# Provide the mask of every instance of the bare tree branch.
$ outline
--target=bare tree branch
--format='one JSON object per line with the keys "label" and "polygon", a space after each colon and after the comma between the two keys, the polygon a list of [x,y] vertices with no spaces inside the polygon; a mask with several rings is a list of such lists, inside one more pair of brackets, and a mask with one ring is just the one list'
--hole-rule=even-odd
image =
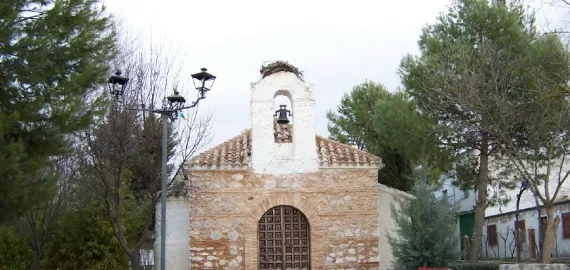
{"label": "bare tree branch", "polygon": [[87,145],[85,155],[82,159],[83,169],[90,174],[86,181],[85,186],[96,192],[104,205],[106,217],[113,227],[115,236],[130,260],[132,269],[139,269],[141,249],[154,241],[154,212],[162,191],[166,192],[175,187],[174,183],[177,178],[185,174],[184,166],[193,155],[210,141],[212,119],[211,112],[199,113],[199,106],[190,111],[187,121],[183,120],[169,122],[168,161],[169,178],[166,191],[160,190],[161,172],[161,146],[162,120],[160,116],[132,109],[139,108],[153,109],[162,107],[163,98],[175,89],[185,87],[180,78],[181,66],[177,65],[175,60],[179,59],[177,53],[151,42],[150,48],[143,46],[144,42],[139,41],[123,31],[121,35],[120,54],[113,66],[123,70],[123,74],[129,78],[121,106],[113,106],[109,113],[96,128],[86,133]]}

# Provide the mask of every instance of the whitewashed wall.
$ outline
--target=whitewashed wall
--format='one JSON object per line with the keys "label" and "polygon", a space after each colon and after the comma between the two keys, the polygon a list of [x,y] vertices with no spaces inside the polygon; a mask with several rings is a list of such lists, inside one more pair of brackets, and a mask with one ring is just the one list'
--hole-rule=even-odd
{"label": "whitewashed wall", "polygon": [[[251,97],[251,110],[252,138],[255,142],[252,146],[252,168],[255,173],[266,174],[285,174],[318,171],[319,167],[317,152],[315,150],[315,102],[312,85],[304,82],[291,72],[279,72],[266,77],[257,82],[252,84]],[[293,119],[293,143],[274,143],[274,100],[277,95],[286,95],[291,101],[292,106],[291,110]]]}
{"label": "whitewashed wall", "polygon": [[[515,213],[505,215],[488,217],[483,228],[483,236],[482,257],[491,258],[516,258],[514,236],[512,232],[514,228],[515,217]],[[528,231],[533,228],[535,231],[536,244],[538,245],[538,213],[534,208],[528,211],[520,212],[519,220],[524,220],[526,228],[525,236],[526,240],[521,247],[521,258],[528,258]],[[556,233],[556,240],[553,252],[553,257],[570,257],[570,239],[563,239],[563,223],[561,222]],[[487,226],[495,224],[497,228],[497,235],[498,245],[494,246],[490,246],[487,242]],[[570,212],[570,200],[562,204],[557,205],[555,209],[555,216],[561,216],[561,214]],[[546,216],[545,210],[541,216]],[[500,235],[506,239],[504,241]],[[505,247],[506,249],[506,257],[505,254]]]}
{"label": "whitewashed wall", "polygon": [[[190,234],[189,209],[189,203],[187,197],[168,197],[167,201],[166,218],[166,269],[171,270],[186,270],[190,268],[190,261],[189,238]],[[161,259],[160,244],[161,240],[160,233],[161,205],[159,201],[156,206],[156,221],[155,230],[156,238],[154,246],[155,256],[155,269],[160,270],[160,257]]]}
{"label": "whitewashed wall", "polygon": [[391,206],[394,202],[397,208],[397,199],[414,198],[413,196],[409,194],[396,189],[391,188],[385,185],[379,184],[378,200],[379,222],[379,244],[378,248],[379,254],[379,264],[381,270],[388,270],[392,269],[393,255],[387,239],[387,232],[394,237],[394,230],[397,228],[395,223],[391,216]]}
{"label": "whitewashed wall", "polygon": [[[463,213],[473,211],[476,203],[476,194],[474,190],[468,190],[464,191],[457,187],[452,184],[455,179],[453,177],[455,176],[446,175],[442,175],[442,185],[441,189],[435,192],[435,196],[440,198],[446,194],[450,202],[458,205],[457,213]],[[456,251],[459,257],[457,259],[461,259],[460,249],[461,251],[461,242],[459,242],[464,240],[460,234],[460,228],[459,217],[457,217],[456,222],[456,230],[455,235],[457,238],[457,242]]]}
{"label": "whitewashed wall", "polygon": [[[476,195],[475,191],[470,191],[466,194],[459,188],[452,185],[453,177],[448,175],[443,177],[441,190],[435,193],[439,197],[443,196],[445,189],[450,202],[458,203],[459,207],[458,213],[464,212],[472,210],[476,202]],[[504,196],[512,198],[506,204],[488,207],[485,212],[485,217],[491,217],[505,213],[515,212],[516,208],[516,197],[519,191],[518,188],[514,190],[505,190],[499,186],[489,187],[489,198],[501,192],[505,192]],[[503,234],[507,242],[507,257],[511,257],[511,253],[514,249],[514,234],[506,235],[507,226],[512,230],[514,226],[514,213],[507,217],[503,217],[497,226],[497,232]],[[486,245],[486,224],[483,229],[484,239],[481,253],[483,257],[487,256],[491,258],[497,257],[501,258],[505,258],[504,241],[498,236],[498,240],[500,247],[496,246],[492,247]],[[570,256],[570,242],[562,237],[562,222],[557,235],[557,240],[554,252],[554,256]],[[536,203],[533,194],[529,189],[522,193],[519,208],[523,209],[535,207]],[[538,229],[537,211],[533,210],[528,213],[523,214],[529,216],[525,220],[527,230],[533,228]],[[570,194],[570,182],[566,181],[561,188],[557,197],[559,201],[567,199]],[[549,187],[550,194],[553,194],[557,186],[557,181],[551,181]],[[528,246],[523,245],[521,254],[523,257],[528,256]],[[570,169],[570,162],[569,165],[563,166],[563,172]],[[486,223],[493,224],[498,223],[493,219],[490,221],[486,219]],[[498,177],[497,170],[493,170],[492,177]],[[540,186],[539,189],[544,194],[544,186]],[[459,235],[459,225],[458,223],[456,236]],[[553,173],[552,178],[556,179],[557,175]],[[497,251],[501,250],[500,257]],[[507,225],[506,220],[510,220]],[[538,234],[536,237],[538,242]]]}
{"label": "whitewashed wall", "polygon": [[[507,190],[503,187],[497,185],[489,188],[489,197],[495,196],[503,191],[504,193],[503,197],[512,198],[504,205],[499,205],[492,207],[486,208],[486,216],[491,216],[516,210],[516,197],[519,191],[518,187],[513,190]],[[558,185],[558,178],[561,174],[563,176],[566,172],[570,171],[570,163],[566,160],[560,171],[558,166],[560,161],[554,161],[553,170],[550,176],[551,180],[548,185],[548,191],[552,196]],[[523,209],[537,206],[533,195],[531,191],[527,189],[527,190],[523,192],[520,202],[520,209]],[[557,200],[559,200],[566,196],[570,196],[570,181],[566,181],[560,188],[560,190],[557,196]],[[491,164],[491,177],[499,178],[500,169],[503,165],[500,163]],[[537,187],[541,194],[545,194],[546,186],[543,184]],[[540,168],[537,173],[546,173],[545,168]]]}
{"label": "whitewashed wall", "polygon": [[459,210],[458,208],[458,213],[472,211],[476,202],[476,195],[474,190],[470,190],[464,191],[457,187],[452,184],[454,179],[450,176],[442,176],[442,186],[441,190],[437,191],[435,195],[440,198],[446,193],[448,198],[450,202],[458,204]]}

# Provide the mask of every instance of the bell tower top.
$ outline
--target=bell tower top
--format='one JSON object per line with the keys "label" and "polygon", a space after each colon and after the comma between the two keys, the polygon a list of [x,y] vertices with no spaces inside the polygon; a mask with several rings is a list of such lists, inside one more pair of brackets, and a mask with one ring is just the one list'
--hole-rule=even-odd
{"label": "bell tower top", "polygon": [[[267,65],[262,66],[260,70],[261,78],[258,82],[251,84],[251,118],[252,128],[251,132],[252,146],[252,169],[257,173],[279,174],[284,173],[296,173],[314,171],[318,170],[319,164],[316,148],[315,129],[315,103],[312,85],[304,81],[302,72],[288,62],[278,61]],[[285,104],[275,102],[278,96],[284,96],[289,100],[291,105],[289,110]],[[283,138],[284,133],[291,137]]]}

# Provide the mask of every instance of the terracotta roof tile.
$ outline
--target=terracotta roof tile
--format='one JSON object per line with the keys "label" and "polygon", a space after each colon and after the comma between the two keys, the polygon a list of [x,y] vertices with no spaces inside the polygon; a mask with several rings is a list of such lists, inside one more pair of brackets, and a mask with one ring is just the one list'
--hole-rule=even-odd
{"label": "terracotta roof tile", "polygon": [[[204,168],[217,169],[245,169],[250,167],[251,155],[251,129],[247,129],[239,135],[228,140],[200,154],[191,160],[192,166]],[[350,167],[377,167],[381,166],[381,158],[366,152],[321,136],[316,136],[316,148],[321,168]],[[290,125],[281,125],[275,124],[275,138],[276,142],[290,142],[292,133]]]}
{"label": "terracotta roof tile", "polygon": [[245,168],[249,167],[251,156],[251,136],[250,138],[251,131],[249,129],[244,131],[239,135],[228,140],[200,154],[192,159],[192,165],[197,166],[211,168],[239,168],[243,167]]}
{"label": "terracotta roof tile", "polygon": [[381,166],[381,159],[378,157],[369,153],[357,149],[348,145],[326,138],[320,136],[316,136],[316,143],[319,160],[321,167],[348,167],[371,166],[375,167],[377,166]]}
{"label": "terracotta roof tile", "polygon": [[277,123],[277,119],[274,119],[274,132],[275,142],[278,143],[288,143],[292,142],[292,125],[288,124],[281,124]]}

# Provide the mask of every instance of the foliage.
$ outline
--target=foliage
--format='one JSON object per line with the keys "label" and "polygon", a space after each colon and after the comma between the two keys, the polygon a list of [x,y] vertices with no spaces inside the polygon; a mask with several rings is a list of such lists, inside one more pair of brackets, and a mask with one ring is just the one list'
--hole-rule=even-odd
{"label": "foliage", "polygon": [[409,180],[412,173],[413,168],[421,162],[433,169],[433,179],[438,179],[439,175],[445,168],[448,157],[443,149],[437,148],[435,132],[433,128],[433,122],[426,118],[417,111],[414,103],[405,93],[399,92],[391,95],[383,85],[368,81],[354,87],[350,93],[344,95],[336,111],[329,111],[327,115],[329,122],[328,128],[332,139],[355,146],[361,149],[382,157],[384,166],[379,173],[379,182],[404,191],[409,191],[413,183]]}
{"label": "foliage", "polygon": [[500,264],[500,263],[483,262],[479,262],[477,263],[453,263],[449,264],[449,268],[456,270],[499,270]]}
{"label": "foliage", "polygon": [[[567,165],[567,161],[570,156],[570,104],[568,100],[570,89],[568,85],[570,78],[570,58],[568,52],[557,35],[544,35],[533,42],[528,48],[532,57],[522,63],[531,62],[524,67],[533,75],[529,79],[529,88],[520,91],[524,94],[516,99],[510,99],[503,108],[504,112],[491,118],[495,125],[491,132],[502,144],[502,149],[509,166],[512,170],[510,177],[521,182],[527,182],[530,189],[545,207],[548,216],[542,254],[550,254],[554,246],[555,233],[559,224],[555,221],[554,210],[554,205],[570,177],[570,169]],[[516,132],[511,131],[509,123],[516,123]],[[550,262],[550,256],[543,256],[543,263]]]}
{"label": "foliage", "polygon": [[57,221],[57,229],[52,241],[46,246],[45,255],[42,264],[43,268],[48,269],[94,269],[128,269],[128,258],[121,249],[117,240],[114,236],[112,225],[102,215],[103,208],[96,200],[90,199],[83,207],[67,214]]}
{"label": "foliage", "polygon": [[[437,141],[440,131],[436,129],[436,122],[422,114],[418,109],[414,101],[404,92],[400,91],[389,95],[387,99],[382,99],[377,102],[373,119],[374,128],[379,135],[379,139],[378,144],[384,144],[384,151],[379,152],[384,162],[391,162],[396,158],[401,158],[400,164],[407,164],[405,172],[400,174],[389,171],[397,166],[386,166],[386,168],[380,171],[381,183],[384,176],[384,181],[400,182],[405,183],[402,178],[410,179],[413,173],[412,169],[420,165],[430,170],[430,182],[435,183],[439,182],[441,174],[448,170],[452,158],[449,149],[440,146]],[[393,156],[391,151],[398,153],[398,156]],[[407,186],[404,191],[410,190],[411,186]]]}
{"label": "foliage", "polygon": [[[421,56],[407,56],[402,61],[400,72],[407,91],[417,103],[421,111],[436,119],[441,129],[446,130],[440,140],[442,144],[453,147],[459,160],[458,165],[471,167],[461,168],[462,187],[476,186],[478,196],[475,211],[475,223],[471,247],[481,247],[482,231],[485,209],[488,205],[488,187],[497,184],[497,179],[492,178],[489,172],[491,162],[501,162],[504,157],[503,146],[504,141],[498,138],[494,132],[498,125],[494,118],[513,114],[512,108],[508,104],[529,98],[530,89],[535,88],[533,72],[547,60],[535,52],[532,46],[538,46],[533,14],[527,13],[520,2],[514,1],[508,4],[504,1],[468,0],[459,0],[454,2],[448,13],[439,17],[437,23],[425,27],[419,41]],[[520,134],[521,130],[520,121],[501,121],[502,130],[508,130],[510,134]],[[474,261],[478,259],[479,248],[474,248],[469,254],[469,260]],[[499,164],[494,168],[506,168]],[[503,187],[513,186],[512,182]]]}
{"label": "foliage", "polygon": [[354,87],[351,92],[344,95],[335,112],[331,111],[327,112],[327,117],[330,122],[328,125],[328,129],[331,134],[331,138],[340,142],[356,146],[358,149],[371,151],[378,147],[374,145],[369,145],[373,141],[379,137],[374,128],[371,118],[374,113],[374,109],[379,99],[385,99],[389,96],[389,92],[382,84],[378,84],[370,81],[367,81]]}
{"label": "foliage", "polygon": [[131,269],[140,269],[140,250],[154,243],[155,209],[163,190],[161,190],[162,136],[165,127],[167,134],[167,189],[172,189],[173,176],[181,173],[182,167],[197,150],[209,141],[210,115],[199,117],[194,109],[186,121],[173,121],[167,117],[160,117],[149,111],[142,112],[133,109],[143,104],[143,108],[152,110],[161,106],[163,94],[180,87],[177,73],[172,64],[174,60],[161,53],[161,48],[151,48],[150,53],[140,48],[136,40],[129,40],[127,35],[121,35],[120,54],[116,60],[125,70],[125,74],[130,80],[121,99],[121,106],[112,106],[105,118],[87,132],[82,168],[89,177],[82,184],[90,188],[99,198],[104,210],[102,214],[112,225],[114,236],[129,259]]}
{"label": "foliage", "polygon": [[391,204],[391,214],[397,228],[392,233],[388,232],[387,237],[395,259],[393,268],[398,270],[417,269],[421,267],[445,267],[451,261],[457,258],[457,239],[455,235],[456,225],[456,206],[450,203],[447,197],[438,198],[434,196],[435,186],[427,184],[429,177],[429,172],[425,169],[421,169],[415,172],[413,191],[415,198],[402,198],[396,199],[396,204]]}
{"label": "foliage", "polygon": [[[119,107],[113,107],[106,121],[92,129],[88,137],[88,147],[85,154],[86,158],[82,162],[82,168],[89,177],[84,181],[98,197],[98,202],[102,205],[101,217],[109,222],[112,233],[122,250],[128,257],[133,269],[139,268],[140,250],[144,245],[151,244],[153,239],[154,217],[155,206],[160,196],[160,186],[161,142],[160,137],[162,133],[161,122],[153,116],[144,117],[141,121],[138,113],[131,110],[123,110]],[[177,143],[172,139],[173,134],[169,127],[169,158],[172,157],[172,150]],[[170,172],[173,167],[169,166]]]}
{"label": "foliage", "polygon": [[[90,196],[88,192],[82,192],[81,197],[75,198],[76,203],[73,208],[66,208],[65,212],[58,216],[49,232],[49,236],[41,250],[41,261],[38,269],[90,269],[95,270],[102,269],[129,269],[128,261],[113,233],[113,226],[100,214],[103,209],[99,203]],[[0,227],[0,269],[29,269],[33,262],[35,248],[31,240],[33,232],[17,223],[12,223]]]}
{"label": "foliage", "polygon": [[[96,86],[103,81],[107,72],[107,63],[114,55],[114,40],[111,31],[111,21],[104,15],[97,0],[56,1],[52,0],[41,1],[29,0],[25,1],[8,0],[0,2],[0,78],[0,164],[0,223],[33,206],[37,202],[55,192],[55,179],[42,177],[36,173],[52,165],[51,157],[65,153],[68,143],[69,135],[89,127],[94,116],[100,113],[102,102],[95,94]],[[85,100],[94,101],[87,104]]]}
{"label": "foliage", "polygon": [[19,235],[14,226],[10,225],[0,226],[0,270],[17,269],[29,269],[32,263],[31,259],[34,255],[34,252],[30,244],[24,238]]}

